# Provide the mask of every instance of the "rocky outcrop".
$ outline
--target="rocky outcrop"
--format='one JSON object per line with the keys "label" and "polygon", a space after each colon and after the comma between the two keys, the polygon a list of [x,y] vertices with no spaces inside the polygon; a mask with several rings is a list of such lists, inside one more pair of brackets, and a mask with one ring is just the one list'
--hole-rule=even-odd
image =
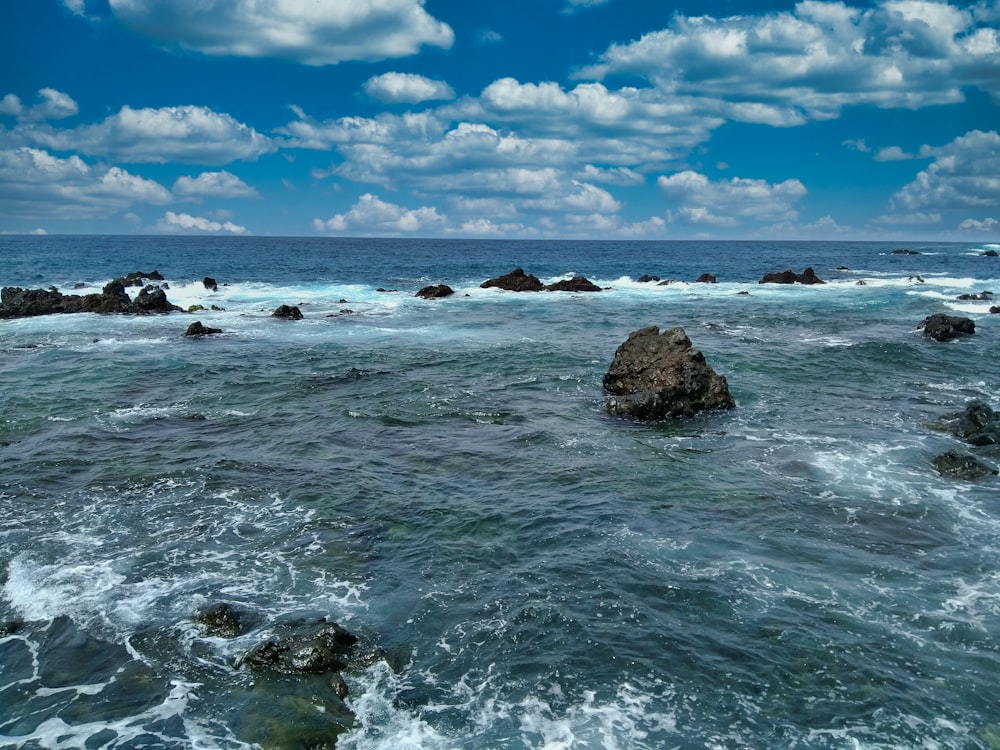
{"label": "rocky outcrop", "polygon": [[254,670],[262,670],[294,675],[311,674],[324,674],[341,671],[347,667],[347,658],[359,639],[337,623],[328,621],[324,618],[310,623],[289,623],[280,629],[279,635],[253,648],[243,656],[240,663]]}
{"label": "rocky outcrop", "polygon": [[121,278],[124,287],[141,287],[145,285],[146,281],[164,281],[164,277],[155,269],[150,272],[135,271],[127,274]]}
{"label": "rocky outcrop", "polygon": [[998,474],[998,470],[987,465],[970,455],[953,451],[949,451],[935,457],[932,462],[936,470],[943,475],[962,480],[974,481]]}
{"label": "rocky outcrop", "polygon": [[715,275],[708,273],[703,273],[696,279],[696,283],[717,283],[717,279]]}
{"label": "rocky outcrop", "polygon": [[218,291],[218,285],[215,279],[207,276],[203,278],[203,285],[205,289],[214,292]]}
{"label": "rocky outcrop", "polygon": [[204,326],[201,321],[195,321],[188,326],[183,335],[191,337],[209,335],[222,333],[222,329],[215,328]]}
{"label": "rocky outcrop", "polygon": [[106,284],[101,293],[85,295],[66,295],[54,288],[29,290],[16,287],[4,287],[0,292],[0,318],[17,318],[43,315],[90,312],[95,313],[144,314],[178,312],[183,310],[168,301],[162,288],[149,284],[132,300],[125,290],[125,283],[122,278],[117,278]]}
{"label": "rocky outcrop", "polygon": [[993,249],[982,252],[981,255],[983,257],[1000,257],[1000,253]]}
{"label": "rocky outcrop", "polygon": [[658,282],[660,281],[660,277],[653,275],[647,275],[649,274],[638,277],[640,278],[636,279],[637,283],[643,283]]}
{"label": "rocky outcrop", "polygon": [[582,276],[576,276],[571,279],[559,281],[545,286],[545,290],[550,291],[589,292],[601,291],[601,287],[594,284],[586,278]]}
{"label": "rocky outcrop", "polygon": [[536,277],[530,274],[526,274],[522,268],[518,267],[508,274],[485,281],[481,284],[481,288],[500,288],[508,291],[523,292],[532,292],[541,291],[545,288],[542,282]]}
{"label": "rocky outcrop", "polygon": [[429,299],[444,298],[454,294],[454,290],[449,286],[445,284],[427,286],[419,290],[415,296],[420,298]]}
{"label": "rocky outcrop", "polygon": [[825,284],[815,273],[813,268],[807,267],[801,274],[797,274],[790,269],[779,273],[769,273],[762,277],[758,284],[774,283],[781,284],[795,284],[795,283],[807,285]]}
{"label": "rocky outcrop", "polygon": [[192,619],[201,626],[208,635],[215,637],[234,638],[244,633],[247,629],[247,614],[226,603],[217,603],[201,608]]}
{"label": "rocky outcrop", "polygon": [[964,335],[970,335],[975,333],[975,324],[973,320],[967,318],[938,313],[927,317],[918,325],[918,330],[923,329],[924,335],[939,341],[945,341],[957,338]]}
{"label": "rocky outcrop", "polygon": [[973,446],[1000,445],[1000,413],[994,410],[982,401],[974,400],[968,403],[964,411],[953,415],[943,421],[944,427],[957,437]]}
{"label": "rocky outcrop", "polygon": [[919,251],[903,248],[894,249],[891,254],[896,255],[905,255],[905,256],[922,255]]}
{"label": "rocky outcrop", "polygon": [[990,301],[993,297],[993,293],[985,290],[979,293],[968,293],[962,294],[957,297],[957,300],[962,301]]}
{"label": "rocky outcrop", "polygon": [[298,306],[291,306],[283,304],[274,310],[272,314],[272,317],[289,320],[303,320],[303,314]]}
{"label": "rocky outcrop", "polygon": [[625,342],[618,347],[611,365],[603,380],[604,387],[610,396],[605,408],[611,414],[646,420],[691,416],[700,411],[733,408],[735,403],[728,389],[726,378],[716,373],[707,363],[702,353],[695,348],[682,328],[672,328],[661,334],[658,327],[650,326],[631,333]]}

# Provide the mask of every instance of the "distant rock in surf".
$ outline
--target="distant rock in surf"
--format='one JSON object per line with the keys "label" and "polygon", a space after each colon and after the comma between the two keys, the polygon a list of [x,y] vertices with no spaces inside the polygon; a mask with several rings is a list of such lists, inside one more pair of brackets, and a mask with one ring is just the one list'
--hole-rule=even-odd
{"label": "distant rock in surf", "polygon": [[637,283],[660,282],[660,277],[653,275],[644,275],[636,279]]}
{"label": "distant rock in surf", "polygon": [[152,281],[164,281],[164,277],[155,269],[150,272],[135,271],[121,277],[122,282],[125,287],[143,287],[147,280]]}
{"label": "distant rock in surf", "polygon": [[807,267],[800,275],[789,269],[783,272],[769,273],[762,277],[758,284],[774,283],[781,284],[793,284],[797,283],[807,285],[824,284],[825,282],[818,277],[813,268]]}
{"label": "distant rock in surf", "polygon": [[559,281],[544,287],[546,291],[590,292],[602,291],[601,287],[594,284],[585,277],[581,276],[576,276],[570,279]]}
{"label": "distant rock in surf", "polygon": [[545,288],[542,282],[536,277],[530,274],[526,274],[522,268],[518,267],[508,274],[487,280],[480,285],[481,288],[500,288],[508,291],[523,292],[534,292],[541,291]]}
{"label": "distant rock in surf", "polygon": [[1000,253],[993,249],[982,252],[981,255],[983,257],[1000,257]]}
{"label": "distant rock in surf", "polygon": [[945,341],[957,338],[964,335],[970,335],[975,333],[975,322],[969,318],[960,317],[939,313],[926,317],[918,326],[918,330],[923,329],[924,335],[939,341]]}
{"label": "distant rock in surf", "polygon": [[215,292],[218,291],[218,285],[215,279],[211,277],[205,276],[202,282],[205,289]]}
{"label": "distant rock in surf", "polygon": [[183,335],[191,337],[194,336],[201,336],[222,333],[222,329],[215,328],[204,326],[201,321],[195,321],[188,326]]}
{"label": "distant rock in surf", "polygon": [[943,421],[943,425],[955,436],[975,446],[1000,445],[1000,414],[983,402],[978,400],[968,402],[964,411],[953,415]]}
{"label": "distant rock in surf", "polygon": [[996,314],[1000,313],[1000,306],[991,306],[989,310],[990,315],[991,314]]}
{"label": "distant rock in surf", "polygon": [[715,275],[708,273],[703,273],[696,279],[696,283],[717,283],[717,279]]}
{"label": "distant rock in surf", "polygon": [[726,378],[716,373],[707,363],[702,353],[694,347],[682,328],[676,327],[661,333],[658,327],[651,326],[632,332],[626,341],[618,347],[611,365],[603,380],[603,387],[610,395],[605,407],[609,413],[644,420],[691,416],[700,411],[733,408],[735,403],[728,389]]}
{"label": "distant rock in surf", "polygon": [[907,255],[905,256],[921,255],[921,252],[910,249],[902,248],[894,249],[891,254],[896,255]]}
{"label": "distant rock in surf", "polygon": [[274,310],[272,314],[272,317],[289,320],[303,320],[303,314],[298,306],[291,306],[283,304]]}
{"label": "distant rock in surf", "polygon": [[957,297],[957,300],[962,301],[990,301],[993,297],[993,293],[989,291],[983,291],[979,293],[968,293],[962,294]]}
{"label": "distant rock in surf", "polygon": [[430,285],[423,288],[418,291],[415,296],[420,298],[429,299],[442,298],[450,296],[454,294],[454,290],[449,286],[445,284]]}
{"label": "distant rock in surf", "polygon": [[970,455],[953,451],[947,451],[931,460],[935,468],[941,474],[958,479],[974,481],[998,474],[998,470],[987,465]]}

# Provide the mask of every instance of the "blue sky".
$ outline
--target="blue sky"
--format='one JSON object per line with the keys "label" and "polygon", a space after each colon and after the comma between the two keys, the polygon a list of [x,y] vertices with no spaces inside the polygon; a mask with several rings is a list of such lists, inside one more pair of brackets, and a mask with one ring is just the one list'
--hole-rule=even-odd
{"label": "blue sky", "polygon": [[1000,5],[993,1],[786,2],[613,0],[215,0],[4,0],[0,26],[0,232],[587,238],[971,239],[996,242],[1000,235]]}

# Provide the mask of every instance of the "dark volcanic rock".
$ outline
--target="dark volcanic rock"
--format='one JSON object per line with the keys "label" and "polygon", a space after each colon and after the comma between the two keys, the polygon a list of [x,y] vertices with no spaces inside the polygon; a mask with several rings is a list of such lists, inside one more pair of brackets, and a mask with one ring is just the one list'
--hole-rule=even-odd
{"label": "dark volcanic rock", "polygon": [[636,281],[639,283],[660,282],[660,277],[653,275],[644,275],[639,277]]}
{"label": "dark volcanic rock", "polygon": [[546,291],[592,292],[601,291],[601,288],[582,276],[576,276],[571,279],[558,281],[545,287]]}
{"label": "dark volcanic rock", "polygon": [[273,317],[290,320],[300,320],[304,318],[298,306],[281,305],[272,312]]}
{"label": "dark volcanic rock", "polygon": [[998,474],[997,470],[979,461],[972,456],[954,451],[948,451],[931,460],[937,471],[944,475],[959,479],[974,481]]}
{"label": "dark volcanic rock", "polygon": [[909,249],[901,248],[892,251],[892,255],[922,255],[919,251]]}
{"label": "dark volcanic rock", "polygon": [[924,335],[939,341],[944,341],[956,338],[963,335],[972,335],[975,331],[975,322],[969,318],[957,317],[939,313],[927,317],[918,325],[918,329],[923,328]]}
{"label": "dark volcanic rock", "polygon": [[320,674],[338,672],[347,666],[347,657],[359,639],[336,623],[324,619],[311,623],[295,625],[285,629],[291,631],[250,649],[240,662],[256,670],[265,670],[288,674]]}
{"label": "dark volcanic rock", "polygon": [[540,280],[533,275],[526,274],[522,268],[518,267],[508,274],[485,281],[481,284],[481,288],[490,288],[495,287],[510,291],[522,292],[527,291],[541,291],[545,288]]}
{"label": "dark volcanic rock", "polygon": [[658,327],[651,326],[633,332],[617,350],[613,361],[603,380],[604,388],[610,395],[605,407],[608,413],[645,420],[690,416],[702,410],[727,409],[736,406],[724,377],[717,374],[706,362],[701,352],[695,349],[683,329],[678,327],[670,329],[661,334]]}
{"label": "dark volcanic rock", "polygon": [[206,289],[214,292],[218,290],[218,285],[215,279],[207,276],[203,278],[203,285]]}
{"label": "dark volcanic rock", "polygon": [[164,277],[156,270],[149,272],[144,272],[138,271],[127,274],[121,278],[124,287],[142,287],[147,280],[152,281],[164,281]]}
{"label": "dark volcanic rock", "polygon": [[123,279],[117,278],[105,285],[101,293],[85,295],[65,295],[55,289],[44,290],[40,289],[31,290],[14,287],[4,287],[0,292],[0,318],[16,318],[52,314],[89,312],[96,313],[146,314],[182,311],[179,307],[169,303],[162,289],[152,286],[146,286],[133,303],[126,291]]}
{"label": "dark volcanic rock", "polygon": [[991,306],[989,310],[990,315],[991,314],[996,314],[1000,313],[1000,306]]}
{"label": "dark volcanic rock", "polygon": [[201,336],[222,333],[222,329],[214,328],[205,326],[199,321],[195,321],[189,325],[183,335],[186,336]]}
{"label": "dark volcanic rock", "polygon": [[717,279],[715,275],[707,273],[704,273],[696,279],[696,283],[717,283]]}
{"label": "dark volcanic rock", "polygon": [[426,299],[441,298],[447,297],[454,294],[454,290],[449,286],[445,284],[427,286],[419,290],[415,296]]}
{"label": "dark volcanic rock", "polygon": [[228,604],[224,603],[218,603],[201,608],[192,619],[203,627],[208,635],[218,637],[233,638],[243,633],[245,629],[245,615]]}
{"label": "dark volcanic rock", "polygon": [[796,283],[809,285],[826,283],[817,276],[812,268],[808,267],[800,275],[791,270],[787,270],[783,272],[766,274],[758,283],[763,284],[767,283],[792,284]]}
{"label": "dark volcanic rock", "polygon": [[968,293],[960,295],[956,298],[960,301],[989,301],[993,298],[993,293],[989,291],[983,291],[977,294],[975,293]]}
{"label": "dark volcanic rock", "polygon": [[179,311],[184,311],[179,307],[169,302],[164,291],[159,286],[153,285],[147,285],[142,289],[133,302],[134,306],[144,313],[163,313]]}
{"label": "dark volcanic rock", "polygon": [[983,257],[1000,257],[1000,253],[993,249],[982,252],[981,255]]}
{"label": "dark volcanic rock", "polygon": [[978,400],[974,400],[968,403],[964,411],[954,415],[946,422],[951,432],[957,437],[975,446],[1000,445],[1000,414],[983,402]]}

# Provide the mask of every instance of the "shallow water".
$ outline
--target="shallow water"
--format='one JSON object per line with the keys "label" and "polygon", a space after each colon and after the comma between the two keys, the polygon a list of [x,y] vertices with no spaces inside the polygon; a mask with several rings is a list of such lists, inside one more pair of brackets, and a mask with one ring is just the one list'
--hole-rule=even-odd
{"label": "shallow water", "polygon": [[[369,240],[0,237],[1,284],[96,291],[114,275],[159,268],[175,304],[215,304],[225,310],[149,317],[74,315],[0,321],[0,614],[0,660],[0,748],[183,748],[314,747],[326,738],[341,748],[1000,748],[1000,719],[993,694],[1000,674],[1000,485],[996,478],[966,483],[937,475],[929,459],[948,449],[972,450],[932,425],[976,397],[1000,408],[999,317],[958,294],[1000,288],[1000,263],[975,245],[912,245],[921,256],[892,256],[893,245],[853,243],[495,243]],[[738,409],[679,422],[638,424],[604,415],[601,376],[630,330],[681,325],[714,368],[727,377]],[[334,618],[387,656],[346,672],[353,722],[338,714],[321,687],[255,682],[236,661],[285,618]],[[517,264],[546,281],[581,273],[609,290],[594,294],[514,294],[478,287]],[[238,639],[209,638],[191,619],[199,607],[222,600],[253,612],[253,629]],[[914,329],[934,311],[969,315],[977,334],[953,343],[932,342]],[[830,283],[816,287],[756,285],[762,273],[809,266]],[[194,318],[225,332],[199,341],[179,335]],[[416,289],[447,282],[458,294],[443,300],[417,300]],[[269,317],[278,304],[300,304],[306,319],[292,323]],[[668,286],[635,283],[644,272],[683,280]],[[222,285],[211,294],[200,281],[207,274]],[[708,270],[720,284],[689,283]]]}

